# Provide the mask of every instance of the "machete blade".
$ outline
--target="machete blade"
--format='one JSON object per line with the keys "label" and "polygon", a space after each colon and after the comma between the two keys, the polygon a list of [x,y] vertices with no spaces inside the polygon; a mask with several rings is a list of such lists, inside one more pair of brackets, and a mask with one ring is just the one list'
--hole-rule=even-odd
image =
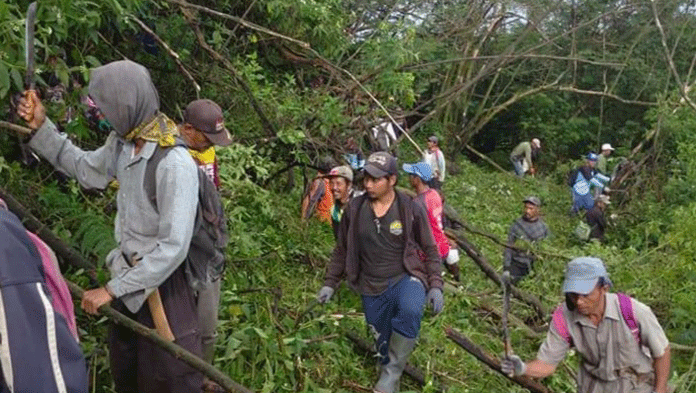
{"label": "machete blade", "polygon": [[25,82],[25,88],[32,91],[35,87],[34,81],[35,63],[35,49],[34,44],[35,30],[35,26],[37,6],[37,2],[32,2],[29,6],[27,10],[25,38],[25,63],[26,67]]}

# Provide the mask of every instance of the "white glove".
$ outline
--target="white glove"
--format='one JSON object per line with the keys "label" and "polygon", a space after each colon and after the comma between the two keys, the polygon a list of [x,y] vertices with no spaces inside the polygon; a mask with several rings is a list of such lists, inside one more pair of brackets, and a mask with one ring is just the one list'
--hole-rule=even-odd
{"label": "white glove", "polygon": [[501,362],[501,370],[504,374],[509,375],[519,376],[524,374],[526,370],[526,365],[521,359],[521,358],[515,355],[511,355],[510,357],[504,358]]}
{"label": "white glove", "polygon": [[603,189],[604,194],[605,193],[607,193],[611,192],[611,189],[610,188],[605,186]]}
{"label": "white glove", "polygon": [[454,248],[451,248],[446,257],[446,263],[451,265],[454,264],[458,263],[459,259],[459,254],[458,249]]}
{"label": "white glove", "polygon": [[328,286],[323,286],[317,295],[317,301],[322,304],[323,304],[327,303],[330,299],[334,292],[334,289]]}

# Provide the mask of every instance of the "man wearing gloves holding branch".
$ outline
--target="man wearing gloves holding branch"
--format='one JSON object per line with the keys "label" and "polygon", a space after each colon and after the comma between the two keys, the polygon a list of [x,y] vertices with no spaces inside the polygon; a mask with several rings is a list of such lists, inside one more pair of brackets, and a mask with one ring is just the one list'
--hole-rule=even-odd
{"label": "man wearing gloves holding branch", "polygon": [[398,169],[396,159],[383,151],[371,155],[366,162],[364,183],[366,194],[351,200],[340,222],[336,247],[326,273],[324,285],[317,296],[320,303],[327,303],[344,276],[349,286],[361,294],[366,321],[375,335],[376,349],[380,356],[381,374],[374,388],[375,392],[390,393],[398,391],[399,380],[418,337],[423,310],[426,302],[432,305],[435,315],[443,309],[443,300],[440,258],[430,229],[427,214],[421,204],[414,202],[412,198],[395,190]]}
{"label": "man wearing gloves holding branch", "polygon": [[542,379],[552,374],[567,352],[574,347],[581,357],[578,385],[578,393],[666,393],[670,367],[670,352],[669,343],[656,317],[648,306],[621,293],[610,293],[611,281],[602,261],[592,257],[582,257],[572,260],[567,266],[563,288],[566,301],[556,309],[545,340],[538,352],[536,359],[528,363],[513,355],[503,360],[501,366],[503,373],[510,375],[523,375]]}
{"label": "man wearing gloves holding branch", "polygon": [[[107,257],[106,263],[111,272],[111,280],[103,287],[85,292],[81,307],[91,314],[96,314],[101,306],[113,300],[113,308],[150,327],[156,326],[159,333],[162,320],[165,333],[179,345],[200,357],[201,349],[194,293],[187,280],[184,261],[190,245],[198,201],[198,178],[196,165],[185,148],[176,144],[177,128],[175,123],[159,111],[159,97],[146,68],[131,61],[117,61],[95,69],[89,82],[87,105],[91,107],[90,113],[103,115],[113,129],[104,145],[95,151],[84,151],[72,144],[65,134],[58,133],[55,126],[46,116],[45,110],[34,93],[29,91],[20,102],[18,113],[35,132],[29,145],[59,170],[76,178],[84,188],[104,189],[115,178],[119,181],[115,235],[118,246]],[[114,324],[109,331],[110,362],[117,393],[201,392],[202,374],[128,329]],[[148,163],[161,148],[168,150],[155,169],[155,201],[144,188]]]}

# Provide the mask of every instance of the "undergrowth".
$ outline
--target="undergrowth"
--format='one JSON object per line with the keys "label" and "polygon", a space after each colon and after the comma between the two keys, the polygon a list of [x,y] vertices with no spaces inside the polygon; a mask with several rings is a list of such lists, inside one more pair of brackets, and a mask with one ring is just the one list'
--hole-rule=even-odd
{"label": "undergrowth", "polygon": [[[249,155],[249,150],[220,155],[226,208],[230,218],[231,241],[220,310],[220,330],[215,365],[240,383],[259,392],[351,392],[354,386],[371,387],[378,375],[373,357],[357,351],[345,334],[353,330],[368,340],[359,297],[343,284],[328,305],[310,307],[321,284],[334,239],[329,226],[314,221],[303,223],[298,220],[301,183],[288,192],[260,187],[234,168],[236,157]],[[533,273],[519,284],[520,288],[539,297],[548,310],[561,301],[560,287],[566,262],[571,258],[584,255],[598,256],[606,262],[616,290],[630,293],[653,308],[672,342],[690,345],[696,336],[693,319],[696,282],[693,263],[696,247],[691,238],[696,210],[687,206],[673,212],[669,222],[681,222],[680,228],[659,220],[657,207],[635,227],[619,222],[610,230],[606,244],[578,242],[571,233],[579,218],[569,218],[570,196],[565,187],[543,176],[520,180],[506,173],[493,172],[465,161],[456,162],[460,174],[448,178],[443,189],[448,201],[469,224],[504,241],[510,223],[521,214],[522,198],[532,193],[542,198],[544,218],[554,235],[540,246]],[[482,308],[483,303],[502,310],[501,292],[462,252],[462,280],[454,290],[447,290],[444,311],[434,318],[426,309],[419,343],[410,361],[424,372],[428,384],[422,389],[404,376],[402,390],[435,392],[440,384],[448,386],[448,392],[520,392],[524,390],[493,371],[445,337],[444,327],[454,327],[496,357],[503,352],[500,320]],[[90,260],[102,266],[105,253],[113,246],[113,192],[84,192],[74,181],[57,179],[55,173],[43,164],[36,170],[25,170],[15,163],[3,163],[0,181],[47,225]],[[95,392],[112,392],[105,341],[106,319],[90,317],[78,310],[78,322]],[[681,389],[694,384],[693,353],[673,351],[672,381]],[[526,359],[533,358],[542,339],[513,324],[511,334],[514,351]],[[578,356],[570,356],[563,367],[544,382],[557,393],[575,390],[569,371],[575,369]],[[502,270],[502,247],[489,239],[473,233],[465,234],[497,270]],[[526,305],[513,299],[510,313],[522,320],[534,320],[534,312]],[[67,277],[86,287],[89,283],[81,272],[65,267]],[[407,160],[415,154],[405,151]],[[102,270],[101,281],[108,279]]]}

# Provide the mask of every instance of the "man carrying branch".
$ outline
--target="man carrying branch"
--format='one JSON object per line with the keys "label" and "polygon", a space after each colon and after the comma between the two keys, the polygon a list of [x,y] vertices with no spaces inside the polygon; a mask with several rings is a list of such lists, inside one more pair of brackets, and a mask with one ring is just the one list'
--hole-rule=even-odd
{"label": "man carrying branch", "polygon": [[[84,188],[104,189],[115,178],[121,185],[116,198],[118,211],[115,224],[115,237],[119,246],[110,252],[106,261],[113,277],[105,286],[85,292],[81,307],[91,314],[96,314],[101,306],[114,300],[113,308],[150,327],[163,328],[177,344],[200,357],[201,347],[194,293],[187,280],[183,263],[191,241],[198,202],[198,169],[186,149],[176,145],[177,128],[175,123],[159,111],[159,97],[146,68],[131,61],[117,61],[95,69],[90,78],[88,104],[92,114],[101,112],[113,129],[104,145],[95,151],[84,151],[73,145],[66,135],[57,132],[55,125],[47,118],[41,102],[33,91],[27,91],[18,108],[18,113],[34,131],[29,145],[59,170],[76,178]],[[128,329],[114,324],[109,331],[110,362],[117,393],[201,392],[202,375],[192,368]],[[157,149],[171,149],[156,166],[156,205],[145,190],[145,177],[148,161],[152,159]]]}
{"label": "man carrying branch", "polygon": [[581,357],[580,371],[578,378],[578,393],[666,393],[670,367],[670,347],[663,330],[650,308],[644,304],[621,293],[610,293],[611,281],[602,261],[598,258],[580,257],[571,261],[567,266],[563,288],[566,301],[554,311],[550,329],[534,361],[525,364],[518,356],[513,355],[502,361],[501,368],[505,374],[524,375],[537,378],[543,378],[551,375],[570,349],[574,347]]}

